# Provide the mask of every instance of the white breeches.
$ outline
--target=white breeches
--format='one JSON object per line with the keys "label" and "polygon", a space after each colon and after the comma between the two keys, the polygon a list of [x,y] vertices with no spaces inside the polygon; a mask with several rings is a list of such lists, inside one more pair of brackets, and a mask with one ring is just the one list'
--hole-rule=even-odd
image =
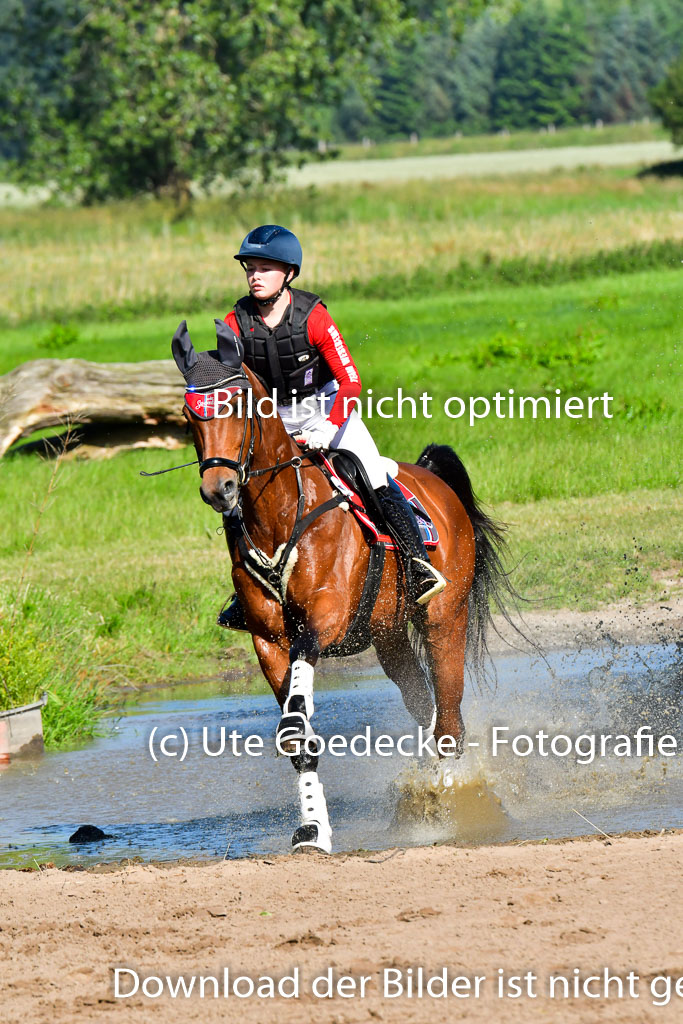
{"label": "white breeches", "polygon": [[[367,427],[354,408],[334,437],[330,446],[333,450],[338,448],[350,451],[359,459],[365,469],[372,487],[376,489],[387,484],[387,461],[382,458]],[[296,406],[278,406],[278,412],[288,433],[292,434],[301,429],[310,429],[323,423],[328,417],[336,396],[338,385],[331,381],[315,394],[315,411],[311,412],[312,402],[305,404],[301,399]]]}

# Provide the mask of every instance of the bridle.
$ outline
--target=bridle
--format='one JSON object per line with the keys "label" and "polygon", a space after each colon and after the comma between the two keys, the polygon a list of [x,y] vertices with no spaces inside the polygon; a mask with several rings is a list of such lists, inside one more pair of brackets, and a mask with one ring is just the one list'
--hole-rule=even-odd
{"label": "bridle", "polygon": [[[222,456],[213,456],[203,460],[198,460],[200,477],[210,468],[225,467],[237,472],[238,476],[238,487],[244,486],[252,475],[257,475],[258,471],[251,470],[255,446],[255,430],[253,424],[250,433],[249,443],[245,458],[247,431],[249,420],[255,418],[261,435],[262,431],[261,422],[258,412],[255,408],[251,417],[245,415],[241,442],[237,460],[229,459]],[[239,391],[248,393],[251,389],[250,381],[240,374],[227,379],[224,384],[229,386],[229,390],[235,394]],[[209,393],[217,390],[216,386],[212,386],[201,389],[195,389],[195,393]]]}
{"label": "bridle", "polygon": [[[247,448],[247,432],[249,419],[255,419],[261,437],[262,429],[261,416],[255,407],[251,416],[245,416],[241,442],[237,459],[229,459],[223,456],[214,456],[201,460],[197,459],[187,463],[152,472],[139,471],[141,476],[150,477],[195,465],[199,465],[199,473],[201,478],[208,469],[221,467],[228,468],[238,473],[238,488],[244,487],[251,478],[279,471],[290,466],[298,470],[305,459],[311,459],[306,453],[282,462],[278,460],[274,465],[256,470],[252,469],[256,432],[252,424]],[[229,390],[234,393],[251,391],[251,382],[240,373],[217,384],[192,388],[191,392],[186,391],[186,406],[194,412],[187,399],[188,393],[207,396],[216,391]],[[203,415],[202,419],[206,420],[215,418],[215,412],[211,415]]]}

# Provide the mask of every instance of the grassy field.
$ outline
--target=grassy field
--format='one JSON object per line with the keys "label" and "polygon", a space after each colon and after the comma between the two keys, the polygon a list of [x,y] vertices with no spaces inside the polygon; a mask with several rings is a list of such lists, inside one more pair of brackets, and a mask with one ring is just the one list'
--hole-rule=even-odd
{"label": "grassy field", "polygon": [[[671,263],[683,236],[681,182],[637,178],[625,170],[440,184],[438,192],[426,184],[284,193],[232,203],[206,200],[181,215],[161,203],[124,204],[90,210],[0,210],[4,288],[0,318],[0,374],[41,355],[108,361],[168,358],[172,330],[187,313],[196,347],[212,347],[213,317],[227,311],[244,286],[231,252],[247,228],[257,222],[283,221],[301,234],[307,252],[302,287],[322,288],[360,366],[366,396],[430,393],[432,418],[370,419],[370,428],[384,453],[411,462],[431,440],[451,444],[464,460],[479,496],[510,524],[510,562],[517,587],[539,607],[593,608],[621,598],[666,600],[681,584],[680,495],[680,268]],[[178,680],[254,664],[246,638],[217,630],[214,616],[230,590],[228,560],[217,516],[200,501],[194,468],[146,481],[138,473],[185,461],[183,454],[147,450],[103,462],[63,462],[28,559],[26,554],[54,466],[33,456],[9,455],[0,462],[0,501],[7,514],[0,540],[0,676],[12,657],[29,679],[78,694],[77,708],[92,700],[92,686]],[[448,419],[442,408],[449,397],[489,396],[512,388],[517,396],[612,396],[612,418],[534,420],[527,418]],[[517,287],[500,285],[505,260],[518,262]],[[637,272],[638,252],[655,253],[652,270]],[[628,272],[612,274],[602,249]]]}
{"label": "grassy field", "polygon": [[[193,471],[167,476],[163,485],[137,477],[139,466],[168,465],[168,455],[124,455],[111,463],[72,464],[65,470],[62,486],[41,535],[22,597],[26,599],[21,628],[53,646],[52,670],[73,663],[91,678],[127,686],[198,677],[249,664],[248,644],[241,634],[222,633],[215,625],[216,613],[230,591],[228,559],[223,537],[217,534],[219,518],[201,503]],[[563,607],[588,608],[619,599],[667,599],[672,586],[662,580],[679,577],[683,554],[676,522],[683,510],[681,495],[669,489],[643,489],[635,491],[521,504],[506,502],[496,505],[495,513],[510,524],[510,554],[516,586],[539,608]],[[14,507],[25,512],[50,467],[26,467],[16,460],[2,476],[3,499],[9,490]],[[4,604],[10,608],[17,573],[22,562],[26,528],[18,516],[2,551]]]}
{"label": "grassy field", "polygon": [[[256,223],[285,223],[301,236],[306,254],[302,286],[331,295],[354,294],[359,286],[373,297],[390,297],[417,276],[422,291],[426,282],[443,289],[465,260],[469,266],[460,279],[471,287],[487,285],[491,266],[506,260],[535,261],[574,260],[639,244],[646,246],[668,240],[683,245],[683,181],[639,178],[629,169],[614,169],[437,183],[410,182],[399,185],[331,187],[324,190],[276,190],[267,198],[202,201],[180,214],[173,206],[149,202],[84,209],[0,210],[0,272],[4,281],[0,301],[0,325],[8,327],[31,323],[38,332],[51,321],[188,311],[209,308],[229,308],[243,287],[243,275],[232,255],[247,230]],[[601,273],[598,259],[592,272]]]}
{"label": "grassy field", "polygon": [[[399,386],[408,394],[430,393],[434,419],[372,419],[371,427],[382,450],[393,457],[414,459],[424,445],[435,439],[453,445],[469,465],[482,497],[491,502],[534,500],[651,487],[675,487],[678,471],[676,447],[680,430],[676,345],[680,314],[679,271],[661,271],[542,287],[501,288],[468,294],[436,295],[428,303],[415,300],[338,300],[331,308],[362,370],[364,386],[376,395],[395,395]],[[512,388],[520,395],[578,396],[610,394],[612,419],[501,419],[491,416],[470,426],[466,418],[449,419],[442,411],[448,397],[491,396]],[[104,361],[167,358],[177,314],[144,320],[82,323],[63,354]],[[0,371],[26,360],[45,353],[30,326],[0,331]],[[222,309],[189,317],[196,346],[211,347],[214,315]],[[0,463],[0,484],[11,463]]]}
{"label": "grassy field", "polygon": [[586,146],[663,140],[668,138],[668,134],[659,124],[652,122],[638,122],[630,124],[608,125],[601,128],[590,125],[558,129],[554,132],[542,131],[525,131],[467,136],[457,135],[441,138],[419,138],[415,143],[408,140],[384,142],[369,145],[357,144],[340,144],[334,148],[341,159],[388,159],[400,157],[491,152],[571,146]]}

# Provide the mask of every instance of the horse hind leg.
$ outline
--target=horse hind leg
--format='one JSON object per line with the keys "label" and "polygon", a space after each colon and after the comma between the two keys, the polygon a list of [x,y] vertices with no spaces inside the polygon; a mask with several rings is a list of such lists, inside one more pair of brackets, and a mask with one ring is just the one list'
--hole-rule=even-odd
{"label": "horse hind leg", "polygon": [[435,701],[431,681],[428,660],[419,658],[406,630],[402,629],[374,637],[374,646],[381,666],[386,675],[398,686],[406,709],[420,727],[429,731],[435,723]]}
{"label": "horse hind leg", "polygon": [[464,751],[465,729],[461,711],[461,702],[463,697],[468,608],[466,601],[453,619],[430,623],[427,627],[425,644],[428,650],[436,704],[436,717],[433,736],[437,742],[443,737],[452,737],[456,746],[451,756],[460,757]]}

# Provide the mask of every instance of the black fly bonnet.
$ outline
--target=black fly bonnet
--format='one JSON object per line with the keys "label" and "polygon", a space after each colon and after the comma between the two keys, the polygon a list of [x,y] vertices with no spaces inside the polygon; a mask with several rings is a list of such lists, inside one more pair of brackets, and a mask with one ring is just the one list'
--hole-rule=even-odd
{"label": "black fly bonnet", "polygon": [[185,402],[194,414],[203,419],[209,419],[216,415],[216,399],[224,406],[232,395],[250,386],[242,368],[244,353],[243,345],[237,334],[223,321],[216,319],[217,350],[198,353],[194,350],[185,319],[181,322],[172,339],[172,352],[176,363],[186,382]]}

